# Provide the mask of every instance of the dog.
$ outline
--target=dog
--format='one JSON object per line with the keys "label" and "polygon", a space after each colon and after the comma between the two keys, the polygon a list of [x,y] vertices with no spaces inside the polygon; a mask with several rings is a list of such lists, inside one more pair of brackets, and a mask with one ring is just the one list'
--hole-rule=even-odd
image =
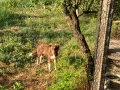
{"label": "dog", "polygon": [[49,73],[51,70],[51,62],[50,64],[51,60],[54,60],[54,66],[56,71],[56,61],[58,54],[58,52],[60,45],[56,44],[51,44],[43,43],[39,43],[37,47],[36,51],[37,52],[33,51],[32,55],[31,53],[29,56],[33,55],[34,52],[34,54],[35,56],[35,52],[37,56],[37,59],[36,64],[38,64],[42,63],[42,58],[43,56],[47,58],[48,67]]}

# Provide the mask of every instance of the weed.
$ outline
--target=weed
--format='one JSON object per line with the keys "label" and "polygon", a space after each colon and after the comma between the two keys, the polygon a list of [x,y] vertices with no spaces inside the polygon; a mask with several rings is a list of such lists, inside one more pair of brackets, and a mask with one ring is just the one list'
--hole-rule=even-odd
{"label": "weed", "polygon": [[15,82],[13,85],[13,89],[16,90],[24,90],[24,86],[19,82]]}
{"label": "weed", "polygon": [[0,84],[0,90],[9,90],[7,86],[1,86]]}
{"label": "weed", "polygon": [[120,27],[119,29],[120,24],[118,23],[114,23],[112,29],[111,34],[111,38],[119,39],[120,37]]}

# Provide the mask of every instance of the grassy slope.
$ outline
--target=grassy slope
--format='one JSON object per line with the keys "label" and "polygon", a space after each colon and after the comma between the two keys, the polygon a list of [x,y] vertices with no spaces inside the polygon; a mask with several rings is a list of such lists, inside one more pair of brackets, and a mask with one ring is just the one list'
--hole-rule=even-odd
{"label": "grassy slope", "polygon": [[[86,81],[86,75],[84,65],[85,67],[86,62],[81,58],[85,55],[81,55],[81,54],[78,47],[76,42],[72,36],[71,32],[68,29],[60,6],[54,6],[56,5],[49,6],[45,8],[43,4],[38,4],[33,7],[7,7],[11,4],[8,3],[0,10],[4,13],[0,13],[0,19],[1,23],[0,27],[2,31],[7,30],[9,30],[1,33],[0,34],[1,38],[0,47],[0,60],[10,65],[1,66],[0,69],[0,74],[1,76],[0,81],[5,80],[3,79],[8,79],[8,81],[0,83],[3,86],[0,88],[4,88],[4,86],[7,86],[7,88],[13,88],[13,87],[17,88],[16,83],[20,82],[18,86],[19,87],[23,85],[26,89],[33,89],[36,85],[36,89],[41,88],[48,88],[48,90],[61,90],[65,89],[72,90],[78,87],[78,86]],[[54,72],[48,73],[47,70],[47,64],[45,63],[39,67],[34,65],[34,60],[30,57],[28,57],[28,53],[32,51],[36,46],[39,41],[41,42],[52,43],[57,43],[61,44],[57,66],[58,69],[57,72],[52,71]],[[80,22],[82,32],[83,32],[89,45],[92,52],[93,52],[94,48],[95,36],[95,17],[93,16],[90,17],[86,16],[82,16],[81,18],[80,16],[81,24]],[[14,80],[9,77],[16,77]],[[32,64],[32,66],[28,65]]]}

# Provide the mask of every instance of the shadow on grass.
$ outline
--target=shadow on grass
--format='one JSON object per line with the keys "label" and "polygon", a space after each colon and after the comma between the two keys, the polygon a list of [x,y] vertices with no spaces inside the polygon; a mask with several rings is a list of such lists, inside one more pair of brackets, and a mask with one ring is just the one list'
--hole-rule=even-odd
{"label": "shadow on grass", "polygon": [[69,32],[65,31],[55,31],[57,32],[51,31],[53,32],[45,32],[42,36],[50,39],[59,38],[65,38],[63,37],[67,38],[71,38],[72,36],[73,35]]}
{"label": "shadow on grass", "polygon": [[[40,39],[46,38],[50,39],[61,38],[71,38],[72,36],[73,35],[69,32],[64,30],[65,31],[56,31],[50,30],[52,31],[46,31],[41,33],[41,31],[33,30],[32,31],[32,27],[34,27],[33,25],[30,30],[25,32],[16,33],[15,35],[14,33],[11,35],[15,36],[14,35],[19,37],[19,36],[23,38],[23,39],[26,38],[30,38],[35,40]],[[22,26],[22,27],[26,26],[26,24],[24,20],[27,18],[34,18],[32,19],[37,18],[44,18],[40,16],[33,16],[35,15],[31,16],[33,15],[19,14],[7,11],[2,11],[3,15],[4,16],[1,16],[2,14],[0,13],[0,23],[1,21],[0,26],[0,28],[3,29],[6,27],[17,26]]]}
{"label": "shadow on grass", "polygon": [[6,26],[19,25],[26,25],[24,24],[24,20],[27,16],[26,15],[11,13],[13,12],[4,11],[3,14],[4,16],[2,18],[2,15],[0,19],[1,25],[0,23],[0,28],[5,28]]}
{"label": "shadow on grass", "polygon": [[72,56],[74,55],[70,56],[70,62],[69,60],[70,65],[74,65],[74,66],[76,69],[80,67],[78,66],[80,66],[84,63],[84,59],[81,57],[77,55],[78,56]]}
{"label": "shadow on grass", "polygon": [[28,39],[34,43],[38,43],[40,41],[41,42],[45,40],[43,39],[47,39],[48,42],[47,43],[57,42],[61,42],[58,44],[62,44],[64,40],[65,41],[66,41],[72,37],[72,34],[70,32],[66,31],[52,31],[42,32],[35,30],[29,30],[31,31],[16,33],[9,33],[8,36],[11,37],[15,37],[19,38],[20,37],[23,44],[27,42],[28,40]]}
{"label": "shadow on grass", "polygon": [[40,16],[35,16],[23,14],[19,14],[7,11],[2,11],[0,14],[0,20],[1,24],[0,22],[0,28],[6,28],[4,27],[9,26],[7,27],[15,25],[20,26],[25,26],[25,24],[24,20],[27,18],[40,18]]}
{"label": "shadow on grass", "polygon": [[[40,41],[42,41],[43,43],[44,39],[48,39],[47,40],[46,42],[51,43],[56,42],[60,42],[60,44],[62,43],[63,45],[64,41],[66,41],[72,37],[72,33],[71,33],[68,31],[64,30],[60,31],[48,30],[43,32],[32,27],[34,27],[34,22],[32,26],[28,28],[23,31],[17,32],[18,33],[10,32],[5,32],[5,35],[11,37],[19,38],[20,36],[21,40],[21,41],[24,45],[27,41],[28,43],[28,39],[34,44],[37,44],[39,40]],[[31,15],[23,14],[19,14],[7,11],[3,11],[3,18],[0,17],[0,29],[4,29],[5,27],[18,26],[24,27],[27,26],[25,22],[25,19],[28,18],[43,18],[45,17]],[[3,36],[4,31],[2,34],[0,33],[1,35],[0,36]],[[0,14],[1,16],[1,12]],[[0,41],[2,41],[1,39]],[[32,45],[34,46],[36,45]]]}

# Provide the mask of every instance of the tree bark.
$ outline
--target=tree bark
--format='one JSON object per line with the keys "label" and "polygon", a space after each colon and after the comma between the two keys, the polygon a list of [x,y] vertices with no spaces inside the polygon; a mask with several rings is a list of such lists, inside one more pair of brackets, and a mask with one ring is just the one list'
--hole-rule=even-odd
{"label": "tree bark", "polygon": [[100,11],[99,15],[100,13],[98,28],[98,34],[97,43],[95,55],[95,68],[94,77],[93,90],[105,90],[104,88],[105,76],[106,68],[106,64],[107,54],[108,56],[107,52],[109,48],[110,35],[111,31],[112,20],[113,12],[113,8],[114,0],[101,0],[100,3]]}

